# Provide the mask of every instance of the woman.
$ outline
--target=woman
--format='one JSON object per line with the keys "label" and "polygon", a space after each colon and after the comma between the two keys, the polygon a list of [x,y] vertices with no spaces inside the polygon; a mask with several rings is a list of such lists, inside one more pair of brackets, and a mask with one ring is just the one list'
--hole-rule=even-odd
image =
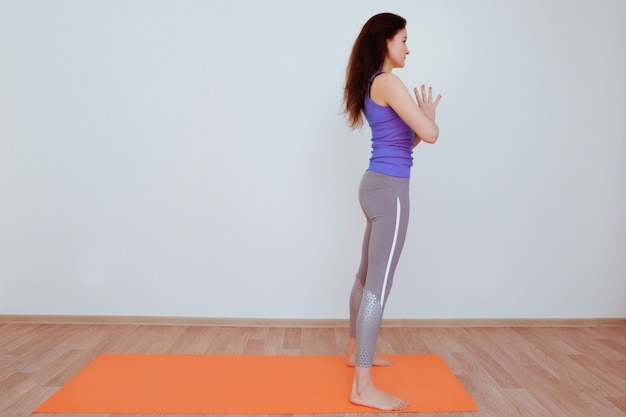
{"label": "woman", "polygon": [[409,405],[406,401],[379,389],[372,380],[371,365],[385,366],[394,364],[387,359],[375,357],[375,349],[385,304],[392,284],[394,272],[404,243],[408,223],[409,207],[409,180],[412,163],[412,149],[422,141],[433,144],[440,133],[434,117],[441,95],[433,101],[431,88],[414,89],[417,104],[400,79],[392,73],[392,69],[404,67],[409,50],[406,45],[407,35],[405,18],[389,13],[382,13],[372,17],[366,22],[354,44],[348,65],[344,95],[345,110],[352,128],[361,127],[365,115],[372,131],[372,157],[359,187],[359,199],[367,220],[360,265],[350,297],[350,344],[347,361],[355,370],[350,399],[353,403],[384,410],[403,410]]}

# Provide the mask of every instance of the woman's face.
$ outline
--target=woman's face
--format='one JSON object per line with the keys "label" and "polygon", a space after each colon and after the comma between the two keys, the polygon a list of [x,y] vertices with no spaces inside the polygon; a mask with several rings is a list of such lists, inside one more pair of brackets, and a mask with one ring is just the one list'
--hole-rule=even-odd
{"label": "woman's face", "polygon": [[410,53],[406,44],[407,38],[407,34],[406,27],[397,32],[395,36],[387,41],[387,58],[391,63],[393,68],[399,68],[404,67],[406,58],[406,56]]}

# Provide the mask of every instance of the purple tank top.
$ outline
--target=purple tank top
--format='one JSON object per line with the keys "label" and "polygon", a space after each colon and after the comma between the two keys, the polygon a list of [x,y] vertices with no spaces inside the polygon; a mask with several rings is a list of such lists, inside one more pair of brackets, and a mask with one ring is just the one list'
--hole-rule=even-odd
{"label": "purple tank top", "polygon": [[[365,100],[364,114],[372,131],[372,154],[370,159],[369,170],[392,176],[410,178],[410,169],[413,163],[412,151],[414,132],[398,115],[390,106],[380,106],[369,97],[369,87],[368,94]],[[370,88],[374,78],[383,72],[379,72],[370,77]]]}

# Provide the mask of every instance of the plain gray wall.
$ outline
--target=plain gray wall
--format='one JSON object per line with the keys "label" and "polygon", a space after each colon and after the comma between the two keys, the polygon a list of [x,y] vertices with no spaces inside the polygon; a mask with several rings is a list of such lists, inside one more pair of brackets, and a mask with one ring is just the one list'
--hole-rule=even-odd
{"label": "plain gray wall", "polygon": [[353,41],[367,18],[381,11],[392,11],[407,17],[410,55],[405,68],[396,72],[409,87],[427,82],[444,95],[437,118],[442,131],[438,143],[416,148],[412,182],[412,215],[406,244],[386,312],[387,318],[445,318],[626,317],[626,1],[558,0],[331,1],[248,0],[222,1],[66,1],[0,1],[0,314],[55,314],[294,318],[347,318],[347,299],[358,261],[364,221],[357,200],[357,187],[369,155],[369,130],[350,132],[340,112],[344,70]]}

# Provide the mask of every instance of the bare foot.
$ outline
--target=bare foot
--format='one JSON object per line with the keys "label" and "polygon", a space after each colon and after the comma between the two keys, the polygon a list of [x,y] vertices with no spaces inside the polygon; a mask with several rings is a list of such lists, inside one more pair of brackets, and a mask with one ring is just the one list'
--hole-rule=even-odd
{"label": "bare foot", "polygon": [[[377,356],[375,356],[372,364],[375,366],[392,366],[396,363],[393,360]],[[354,367],[355,363],[355,354],[356,353],[352,352],[348,354],[346,364],[350,367]]]}
{"label": "bare foot", "polygon": [[355,380],[350,397],[350,401],[355,404],[387,411],[397,411],[406,409],[409,406],[407,402],[393,395],[379,389],[372,383],[357,388]]}

